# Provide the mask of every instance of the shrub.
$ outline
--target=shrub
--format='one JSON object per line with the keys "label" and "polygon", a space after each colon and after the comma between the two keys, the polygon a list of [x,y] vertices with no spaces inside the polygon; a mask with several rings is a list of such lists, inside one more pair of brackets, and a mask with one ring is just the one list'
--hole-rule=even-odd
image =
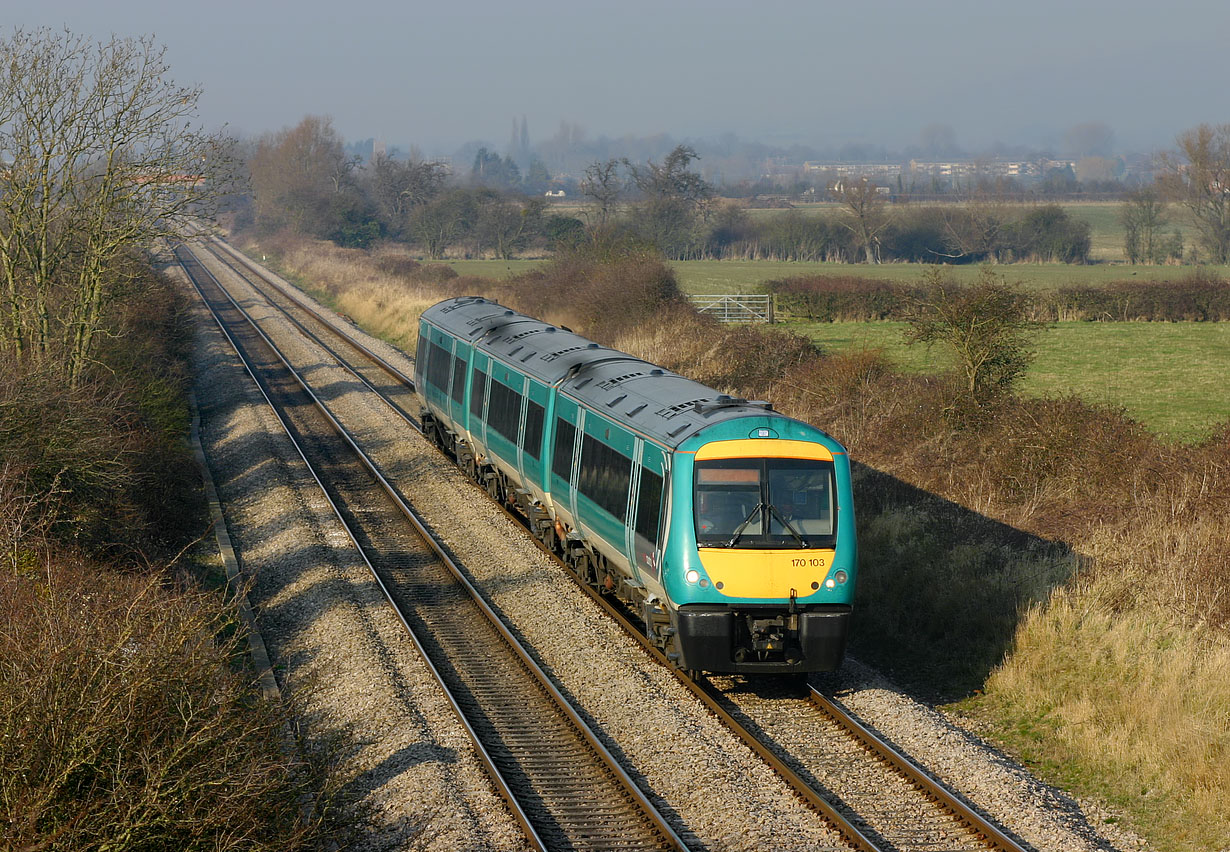
{"label": "shrub", "polygon": [[527,314],[560,324],[593,338],[611,340],[625,330],[652,322],[670,306],[684,300],[673,272],[657,253],[618,244],[586,248],[563,254],[545,268],[515,277],[490,289],[499,301]]}
{"label": "shrub", "polygon": [[816,321],[873,321],[899,317],[902,313],[908,289],[890,282],[854,276],[805,276],[766,282],[766,286],[774,297],[776,308],[783,313]]}
{"label": "shrub", "polygon": [[906,317],[909,327],[906,334],[908,343],[941,343],[954,351],[958,366],[957,395],[951,410],[960,420],[979,413],[1011,391],[1013,385],[1023,374],[1033,356],[1029,339],[1041,326],[1028,318],[1026,297],[1007,285],[1003,277],[990,266],[983,266],[976,284],[968,287],[955,284],[946,272],[935,267],[926,273],[924,287],[911,300]]}
{"label": "shrub", "polygon": [[389,275],[408,280],[415,278],[420,272],[422,264],[405,254],[385,251],[374,254],[373,259],[376,267],[379,271]]}
{"label": "shrub", "polygon": [[1035,317],[1046,320],[1125,321],[1191,321],[1220,322],[1230,320],[1230,282],[1204,270],[1197,270],[1182,279],[1168,282],[1152,281],[1116,281],[1101,287],[1068,287],[1038,294],[1035,303]]}
{"label": "shrub", "polygon": [[0,821],[8,848],[85,849],[281,850],[309,848],[334,831],[321,814],[329,813],[336,790],[327,793],[311,816],[305,817],[301,797],[324,786],[324,768],[289,757],[285,710],[262,699],[251,675],[231,670],[229,662],[242,651],[238,633],[215,643],[232,616],[204,593],[169,586],[160,573],[118,573],[56,561],[38,572],[0,573]]}

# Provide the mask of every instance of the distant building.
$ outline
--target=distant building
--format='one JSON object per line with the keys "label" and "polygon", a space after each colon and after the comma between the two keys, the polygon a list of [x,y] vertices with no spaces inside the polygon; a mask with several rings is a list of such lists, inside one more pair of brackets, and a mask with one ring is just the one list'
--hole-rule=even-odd
{"label": "distant building", "polygon": [[952,161],[928,161],[910,160],[909,169],[911,173],[942,177],[1042,177],[1054,169],[1075,168],[1076,163],[1072,160],[1055,160],[1047,158],[1031,161],[1020,161],[984,159]]}
{"label": "distant building", "polygon": [[832,174],[840,177],[857,178],[869,178],[893,179],[903,173],[903,165],[896,163],[860,163],[820,162],[808,161],[803,163],[802,170],[809,174],[823,173]]}
{"label": "distant building", "polygon": [[544,196],[552,198],[563,198],[566,194],[565,190],[561,189],[557,189],[555,190],[549,190],[545,191]]}

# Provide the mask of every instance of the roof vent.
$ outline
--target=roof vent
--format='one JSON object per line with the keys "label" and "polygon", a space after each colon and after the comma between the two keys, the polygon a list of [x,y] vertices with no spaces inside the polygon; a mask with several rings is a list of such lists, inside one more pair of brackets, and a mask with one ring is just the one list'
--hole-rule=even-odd
{"label": "roof vent", "polygon": [[658,415],[668,419],[686,411],[691,411],[696,409],[699,403],[705,402],[705,398],[679,403],[656,411]]}

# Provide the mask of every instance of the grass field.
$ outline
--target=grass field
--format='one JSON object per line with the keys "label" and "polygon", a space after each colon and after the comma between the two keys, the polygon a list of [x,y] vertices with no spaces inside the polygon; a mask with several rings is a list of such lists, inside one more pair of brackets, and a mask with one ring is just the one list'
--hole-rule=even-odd
{"label": "grass field", "polygon": [[[1088,401],[1120,406],[1149,429],[1171,440],[1194,441],[1206,437],[1216,424],[1230,418],[1230,394],[1225,393],[1225,377],[1230,374],[1230,323],[1098,323],[1064,322],[1045,330],[1037,340],[1037,357],[1020,387],[1025,393],[1038,396],[1059,396],[1073,393]],[[873,323],[839,322],[788,324],[833,351],[857,348],[879,348],[903,370],[935,373],[951,363],[939,347],[904,346],[902,332],[904,323],[882,322]]]}
{"label": "grass field", "polygon": [[[919,264],[900,263],[875,265],[802,262],[703,260],[699,261],[677,261],[672,263],[682,289],[688,293],[734,293],[759,292],[764,281],[808,275],[848,275],[907,282],[920,280],[925,267]],[[998,267],[1009,282],[1025,289],[1049,289],[1067,286],[1095,286],[1119,280],[1177,280],[1191,275],[1196,267],[1184,266],[1134,266],[1104,263],[1079,266],[1060,264],[1009,264]],[[484,277],[506,277],[530,270],[546,262],[542,260],[451,260],[445,262],[460,274]],[[952,267],[953,274],[959,280],[972,282],[978,274],[978,265]],[[1215,266],[1206,268],[1224,277],[1230,277],[1230,266]]]}

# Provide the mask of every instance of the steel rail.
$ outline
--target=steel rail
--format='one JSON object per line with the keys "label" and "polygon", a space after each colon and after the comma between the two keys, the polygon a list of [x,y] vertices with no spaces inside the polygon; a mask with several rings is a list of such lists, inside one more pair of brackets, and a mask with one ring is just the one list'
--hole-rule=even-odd
{"label": "steel rail", "polygon": [[[280,361],[359,460],[475,604],[541,687],[663,837],[670,848],[687,852],[688,847],[562,694],[524,647],[511,633],[416,513],[408,506],[371,460],[252,318],[236,301],[206,267],[194,258],[195,262]],[[177,250],[177,257],[198,293],[276,417],[379,586],[473,742],[482,762],[519,823],[537,849],[548,849],[458,701],[383,579],[372,563],[286,422],[266,392],[259,378]]]}
{"label": "steel rail", "polygon": [[809,685],[809,700],[840,727],[858,740],[869,750],[910,780],[914,785],[936,801],[999,852],[1025,852],[1024,848],[983,816],[954,792],[939,782],[853,716],[839,703]]}
{"label": "steel rail", "polygon": [[[650,656],[671,670],[683,685],[712,713],[775,771],[800,797],[832,823],[857,849],[874,852],[880,848],[763,741],[730,714],[721,704],[721,692],[706,680],[693,678],[670,662],[662,651],[652,644],[625,608],[586,584],[569,565],[531,533],[530,539],[562,568],[578,587],[610,615],[617,619]],[[840,728],[859,741],[869,752],[888,764],[918,789],[951,813],[989,846],[1001,852],[1026,852],[1026,848],[1015,841],[952,791],[867,728],[862,722],[813,688],[809,687],[813,704]],[[339,337],[347,337],[315,310],[254,269],[252,262],[228,246],[229,251],[256,274],[293,300],[306,312]],[[391,371],[407,387],[414,388],[413,381],[373,354],[386,371]],[[417,429],[419,425],[386,398],[387,403]],[[499,503],[509,517],[519,522],[524,519]],[[355,345],[356,351],[366,352],[366,347]]]}
{"label": "steel rail", "polygon": [[[232,246],[217,237],[211,237],[205,248],[238,275],[245,276],[235,265],[234,260],[246,267],[247,271],[264,281],[328,329],[342,341],[385,372],[398,383],[407,383],[409,390],[414,391],[414,382],[406,377],[396,368],[379,355],[358,341],[342,333],[297,293],[284,287],[273,279]],[[323,347],[332,352],[331,348],[287,313],[283,311],[291,321]],[[338,357],[339,362],[347,369],[351,369],[344,359]],[[219,248],[231,258],[222,257]]]}

